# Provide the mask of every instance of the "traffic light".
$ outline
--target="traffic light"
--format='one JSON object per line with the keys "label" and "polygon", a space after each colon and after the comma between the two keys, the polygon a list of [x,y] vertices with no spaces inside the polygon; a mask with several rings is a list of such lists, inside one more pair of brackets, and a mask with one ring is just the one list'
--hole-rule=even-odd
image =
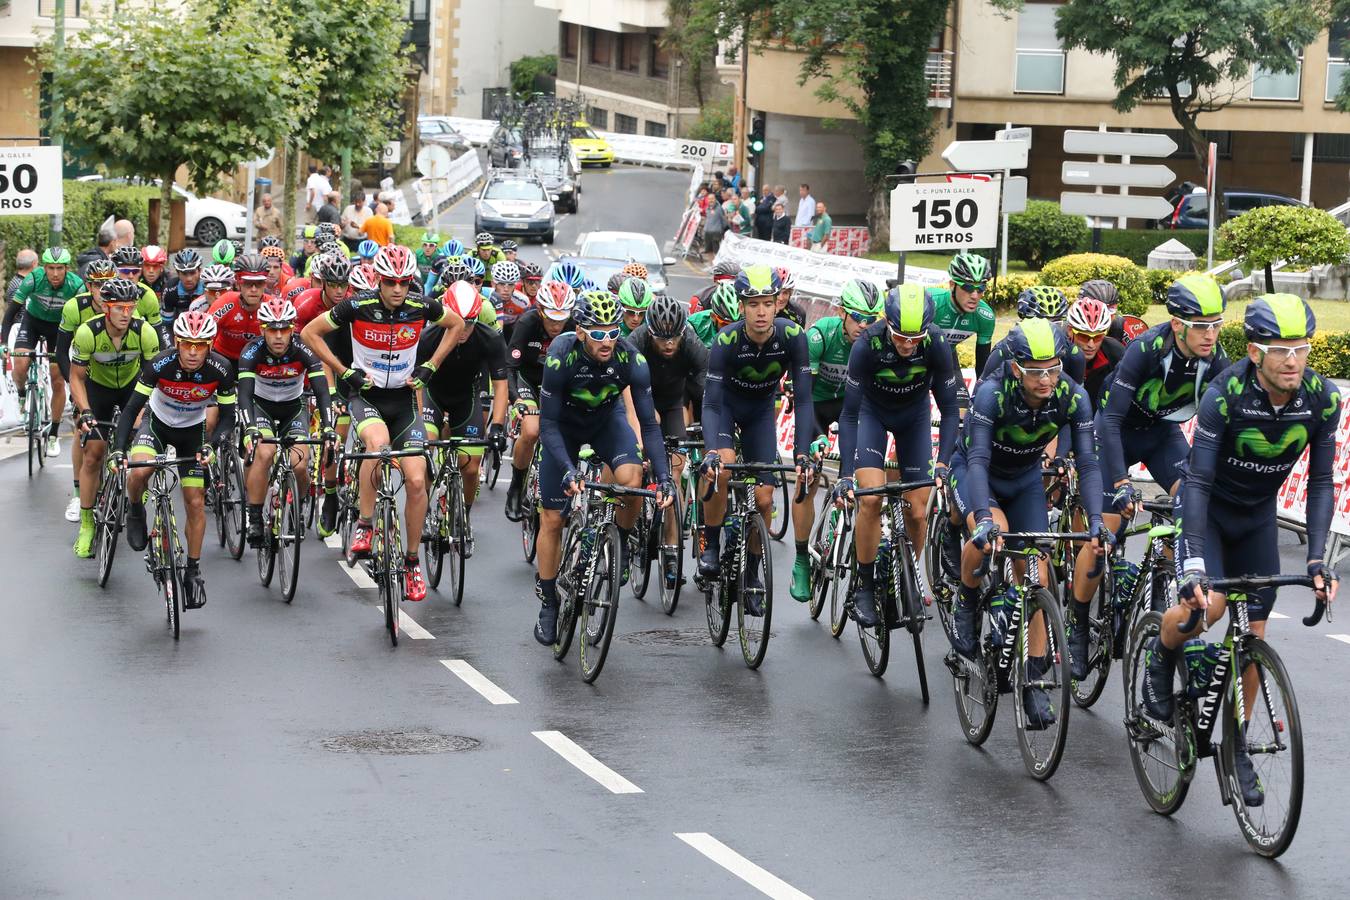
{"label": "traffic light", "polygon": [[748,150],[750,155],[759,157],[765,150],[766,116],[761,113],[754,116],[748,142]]}
{"label": "traffic light", "polygon": [[904,184],[914,183],[914,176],[917,171],[917,163],[912,160],[905,160],[896,165],[894,174],[899,177],[899,183]]}

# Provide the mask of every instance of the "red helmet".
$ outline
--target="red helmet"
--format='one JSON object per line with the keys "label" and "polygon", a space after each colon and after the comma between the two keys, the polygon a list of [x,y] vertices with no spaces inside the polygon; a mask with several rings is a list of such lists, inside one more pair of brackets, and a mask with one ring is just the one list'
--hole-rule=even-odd
{"label": "red helmet", "polygon": [[151,244],[143,247],[141,251],[143,263],[149,265],[165,265],[168,261],[168,255],[164,248],[160,246]]}
{"label": "red helmet", "polygon": [[1112,313],[1109,307],[1100,300],[1089,297],[1081,297],[1070,306],[1067,315],[1067,325],[1075,332],[1094,335],[1107,333],[1112,323]]}
{"label": "red helmet", "polygon": [[556,281],[545,281],[535,299],[535,303],[544,317],[557,321],[566,321],[571,315],[572,310],[575,305],[575,295],[571,287],[564,282]]}
{"label": "red helmet", "polygon": [[376,274],[381,278],[388,278],[403,281],[409,280],[417,274],[418,270],[415,258],[407,248],[392,244],[383,248],[376,254],[373,263]]}
{"label": "red helmet", "polygon": [[273,296],[265,299],[260,306],[257,315],[259,323],[264,327],[275,327],[280,328],[293,327],[298,317],[297,311],[292,301],[283,297]]}
{"label": "red helmet", "polygon": [[463,318],[467,322],[473,322],[478,318],[482,305],[482,296],[478,289],[467,281],[454,281],[449,287],[446,293],[446,304]]}

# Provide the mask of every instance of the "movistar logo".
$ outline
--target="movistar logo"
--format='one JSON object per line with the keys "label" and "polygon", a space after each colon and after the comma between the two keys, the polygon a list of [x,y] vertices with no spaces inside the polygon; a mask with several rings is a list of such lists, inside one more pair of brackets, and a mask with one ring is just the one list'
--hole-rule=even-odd
{"label": "movistar logo", "polygon": [[1307,428],[1301,424],[1295,424],[1288,427],[1278,441],[1272,442],[1256,427],[1246,428],[1239,433],[1235,442],[1235,449],[1239,456],[1253,455],[1268,459],[1280,456],[1292,449],[1295,454],[1301,452],[1308,442]]}
{"label": "movistar logo", "polygon": [[734,332],[730,333],[725,333],[719,331],[716,336],[718,343],[725,345],[732,345],[736,340],[736,335]]}
{"label": "movistar logo", "polygon": [[794,323],[788,323],[783,330],[786,337],[791,338],[796,336],[801,333],[802,330],[800,326]]}
{"label": "movistar logo", "polygon": [[1059,426],[1052,421],[1047,421],[1034,430],[1029,431],[1019,424],[1000,425],[996,430],[995,437],[1001,442],[1022,445],[1031,445],[1050,438],[1058,432]]}
{"label": "movistar logo", "polygon": [[554,369],[561,369],[561,361],[555,357],[548,357],[546,360],[546,367]]}
{"label": "movistar logo", "polygon": [[750,382],[764,383],[777,378],[783,370],[781,364],[777,362],[770,362],[762,370],[750,365],[744,366],[737,372],[737,378],[743,381]]}
{"label": "movistar logo", "polygon": [[923,365],[910,366],[903,375],[897,373],[890,367],[878,370],[874,376],[877,381],[892,385],[903,385],[908,384],[918,378],[927,374],[927,368]]}
{"label": "movistar logo", "polygon": [[1194,389],[1193,383],[1183,382],[1177,385],[1174,391],[1169,392],[1161,379],[1153,378],[1146,381],[1136,393],[1136,398],[1143,407],[1151,412],[1155,412],[1166,405],[1170,405],[1187,397]]}
{"label": "movistar logo", "polygon": [[605,384],[595,393],[585,388],[575,389],[570,393],[573,398],[590,407],[594,408],[606,402],[620,393],[620,387],[614,384]]}
{"label": "movistar logo", "polygon": [[1332,391],[1329,396],[1329,402],[1328,406],[1322,413],[1323,420],[1329,419],[1337,410],[1340,404],[1340,397],[1338,392]]}

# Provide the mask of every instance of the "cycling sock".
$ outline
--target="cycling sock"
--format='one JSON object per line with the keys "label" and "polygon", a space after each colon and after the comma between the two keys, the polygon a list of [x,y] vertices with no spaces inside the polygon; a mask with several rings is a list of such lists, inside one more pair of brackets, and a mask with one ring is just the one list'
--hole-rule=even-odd
{"label": "cycling sock", "polygon": [[715,550],[720,548],[720,541],[722,526],[720,525],[714,526],[704,525],[704,536],[706,545]]}
{"label": "cycling sock", "polygon": [[977,605],[980,597],[980,587],[969,587],[962,584],[960,590],[960,600],[962,604],[968,607],[973,607]]}
{"label": "cycling sock", "polygon": [[405,553],[405,565],[416,565],[420,564],[418,553],[413,553],[409,554]]}
{"label": "cycling sock", "polygon": [[517,468],[512,462],[512,473],[511,488],[519,488],[522,486],[528,470]]}
{"label": "cycling sock", "polygon": [[73,485],[74,495],[77,496],[79,495],[80,482],[78,478],[73,479]]}
{"label": "cycling sock", "polygon": [[556,605],[557,601],[556,578],[545,579],[537,577],[536,582],[537,592],[542,602],[549,605]]}
{"label": "cycling sock", "polygon": [[862,587],[867,588],[873,586],[875,567],[875,561],[866,563],[857,562],[857,571],[860,581]]}
{"label": "cycling sock", "polygon": [[364,528],[369,529],[371,528],[371,520],[367,518],[358,518],[357,525]]}
{"label": "cycling sock", "polygon": [[324,493],[328,495],[337,494],[337,483],[329,483],[325,482],[324,487]]}
{"label": "cycling sock", "polygon": [[1079,602],[1075,600],[1072,602],[1074,619],[1076,623],[1084,625],[1089,621],[1090,611],[1090,602]]}
{"label": "cycling sock", "polygon": [[248,508],[249,514],[251,521],[257,522],[261,522],[262,518],[262,504],[257,504],[249,503]]}
{"label": "cycling sock", "polygon": [[809,556],[808,547],[810,542],[798,540],[795,543],[796,555],[800,558]]}

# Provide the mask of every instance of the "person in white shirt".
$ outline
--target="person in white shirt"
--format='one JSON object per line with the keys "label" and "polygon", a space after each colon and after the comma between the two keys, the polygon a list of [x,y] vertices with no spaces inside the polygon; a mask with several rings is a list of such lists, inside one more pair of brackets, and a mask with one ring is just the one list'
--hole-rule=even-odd
{"label": "person in white shirt", "polygon": [[362,192],[358,192],[353,195],[353,202],[344,209],[341,215],[342,238],[353,252],[363,239],[361,227],[373,213]]}
{"label": "person in white shirt", "polygon": [[816,201],[810,193],[809,184],[803,183],[799,187],[800,200],[794,217],[794,226],[812,227],[816,209]]}
{"label": "person in white shirt", "polygon": [[328,176],[330,171],[326,166],[321,168],[312,166],[306,185],[306,207],[312,220],[316,219],[318,211],[325,203],[327,194],[333,190]]}

